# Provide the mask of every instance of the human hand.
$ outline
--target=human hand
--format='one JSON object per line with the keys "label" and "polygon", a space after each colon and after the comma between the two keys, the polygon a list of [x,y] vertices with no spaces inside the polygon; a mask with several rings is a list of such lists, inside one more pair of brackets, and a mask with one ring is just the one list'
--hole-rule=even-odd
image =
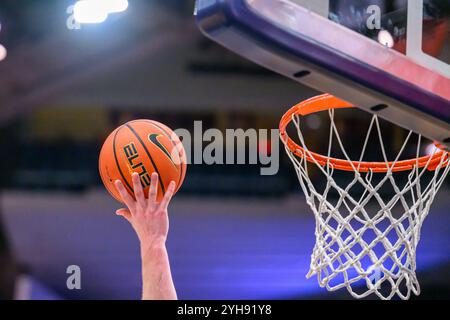
{"label": "human hand", "polygon": [[127,207],[117,210],[116,214],[121,216],[130,222],[140,241],[141,245],[141,251],[146,252],[151,249],[165,246],[169,228],[168,207],[170,201],[174,193],[176,183],[172,180],[161,202],[157,203],[158,173],[153,173],[151,177],[151,181],[148,198],[146,200],[138,172],[133,174],[132,179],[135,199],[130,195],[120,180],[115,180],[115,185],[123,200]]}

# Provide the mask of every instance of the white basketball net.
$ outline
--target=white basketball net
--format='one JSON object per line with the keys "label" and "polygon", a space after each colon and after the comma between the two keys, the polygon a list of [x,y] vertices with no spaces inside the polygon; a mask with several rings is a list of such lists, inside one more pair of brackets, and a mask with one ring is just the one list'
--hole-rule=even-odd
{"label": "white basketball net", "polygon": [[[450,169],[444,152],[440,163],[434,171],[427,170],[429,163],[423,168],[416,167],[408,173],[408,177],[400,184],[396,179],[396,173],[392,171],[392,167],[387,167],[387,173],[360,173],[355,166],[352,180],[342,186],[334,179],[335,171],[331,163],[323,166],[316,161],[310,163],[303,157],[297,157],[286,145],[286,150],[293,163],[308,204],[314,212],[316,223],[315,233],[316,242],[311,258],[310,271],[306,277],[317,275],[319,285],[331,291],[346,288],[354,298],[363,298],[373,294],[387,301],[396,295],[402,299],[409,299],[412,291],[415,295],[420,295],[420,287],[416,275],[416,248],[420,239],[420,232],[423,221],[428,214],[436,193],[443,183]],[[371,132],[375,129],[381,146],[381,150],[384,161],[388,162],[377,115],[372,118],[359,161],[363,161]],[[328,158],[331,154],[333,140],[336,140],[346,160],[351,161],[346,153],[334,121],[334,110],[330,110],[330,126]],[[321,193],[310,178],[311,167],[317,167],[319,172],[326,180],[326,186],[321,186]],[[292,120],[297,129],[299,142],[306,154],[312,157],[303,137],[300,126],[300,118],[295,114]],[[385,195],[380,193],[380,189],[389,183],[394,195],[386,199]],[[410,131],[394,162],[399,160],[413,134]],[[356,197],[350,195],[353,188],[362,186],[364,191]],[[421,137],[418,136],[417,158],[421,148]],[[333,198],[330,193],[338,194]]]}

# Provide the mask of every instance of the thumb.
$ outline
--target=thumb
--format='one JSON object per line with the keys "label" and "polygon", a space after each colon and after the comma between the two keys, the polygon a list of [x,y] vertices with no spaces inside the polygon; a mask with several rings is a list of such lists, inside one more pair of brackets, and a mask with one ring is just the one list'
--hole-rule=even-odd
{"label": "thumb", "polygon": [[130,221],[131,215],[130,211],[128,210],[130,209],[125,208],[121,208],[116,211],[116,215],[121,216],[128,220],[129,221]]}

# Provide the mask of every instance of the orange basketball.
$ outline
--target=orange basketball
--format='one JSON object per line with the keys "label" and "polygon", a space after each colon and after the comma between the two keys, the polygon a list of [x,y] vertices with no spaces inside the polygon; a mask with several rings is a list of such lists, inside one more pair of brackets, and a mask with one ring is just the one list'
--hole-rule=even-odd
{"label": "orange basketball", "polygon": [[184,147],[176,134],[166,126],[158,122],[150,120],[135,120],[127,123],[121,126],[112,132],[106,140],[101,150],[99,158],[99,169],[102,180],[106,188],[115,199],[122,202],[121,198],[114,184],[114,180],[121,180],[128,191],[134,198],[131,176],[134,172],[139,173],[144,192],[147,198],[149,189],[152,173],[157,172],[159,176],[157,200],[160,201],[172,180],[176,182],[176,187],[175,192],[178,191],[184,180],[186,172],[186,157]]}

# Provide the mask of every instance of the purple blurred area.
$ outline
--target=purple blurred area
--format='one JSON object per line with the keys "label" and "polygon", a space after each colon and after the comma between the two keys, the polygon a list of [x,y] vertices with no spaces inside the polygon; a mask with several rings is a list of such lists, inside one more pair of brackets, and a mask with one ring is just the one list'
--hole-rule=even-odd
{"label": "purple blurred area", "polygon": [[[191,197],[176,198],[170,209],[171,227],[168,248],[171,258],[173,275],[180,298],[185,299],[245,299],[350,298],[343,292],[329,293],[319,287],[315,278],[307,280],[305,276],[308,271],[311,251],[314,244],[314,223],[310,209],[305,206],[300,195],[272,200],[250,199],[243,200],[235,199],[206,199]],[[61,298],[72,299],[138,299],[140,295],[140,271],[137,239],[126,222],[112,213],[118,207],[104,192],[94,191],[82,197],[64,194],[47,194],[5,193],[2,199],[5,212],[5,219],[18,260],[30,270],[32,275]],[[433,270],[448,264],[450,255],[448,227],[450,220],[447,210],[449,203],[448,197],[440,196],[424,225],[421,241],[419,245],[417,265],[424,296],[434,295],[432,288],[444,288],[449,285],[448,270],[433,274]],[[66,267],[74,263],[81,267],[83,282],[81,291],[70,291],[65,287]]]}

